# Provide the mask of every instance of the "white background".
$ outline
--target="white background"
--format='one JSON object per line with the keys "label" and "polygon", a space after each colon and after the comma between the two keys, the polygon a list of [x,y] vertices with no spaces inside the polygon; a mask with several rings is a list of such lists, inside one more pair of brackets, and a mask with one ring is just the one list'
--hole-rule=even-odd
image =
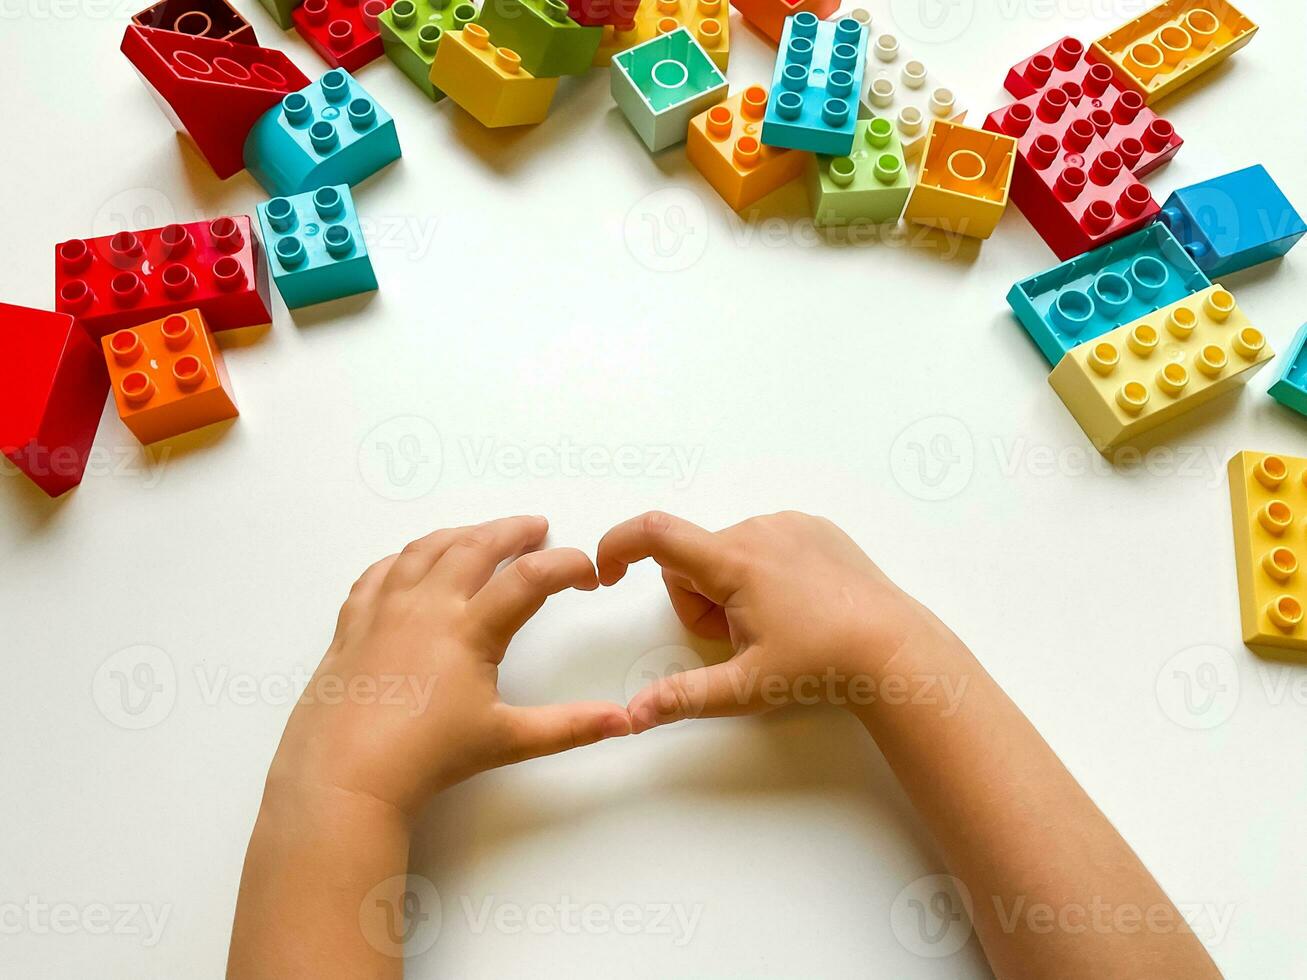
{"label": "white background", "polygon": [[[405,156],[357,190],[381,291],[288,316],[278,301],[273,329],[225,352],[242,417],[146,455],[107,408],[90,476],[67,498],[51,503],[6,465],[0,487],[4,685],[0,685],[0,974],[17,977],[167,978],[220,975],[246,840],[294,685],[317,663],[347,589],[364,566],[431,528],[522,511],[549,515],[553,542],[591,548],[609,525],[654,506],[718,527],[757,513],[792,507],[828,515],[965,637],[1169,890],[1232,978],[1307,975],[1303,733],[1307,671],[1262,662],[1241,646],[1224,461],[1242,447],[1307,455],[1303,422],[1264,395],[1274,367],[1163,440],[1145,468],[1106,469],[1045,381],[1048,368],[1003,302],[1010,284],[1056,261],[1015,208],[990,241],[949,256],[932,240],[825,243],[812,236],[801,183],[769,198],[753,222],[736,220],[675,148],[651,158],[610,101],[606,71],[563,82],[548,121],[533,130],[487,133],[449,103],[434,107],[383,58],[358,77],[397,120]],[[846,715],[818,710],[683,726],[474,779],[436,802],[420,826],[413,864],[443,896],[443,929],[433,949],[410,962],[411,977],[970,977],[988,973],[974,940],[952,957],[900,927],[941,863],[874,746]],[[3,299],[48,308],[55,241],[254,209],[264,194],[245,173],[221,184],[171,130],[117,50],[129,0],[5,0],[0,55],[5,71]],[[1187,141],[1176,160],[1147,180],[1159,201],[1176,187],[1261,161],[1303,208],[1302,5],[1247,0],[1262,33],[1225,67],[1160,107]],[[510,700],[624,699],[685,644],[652,567],[638,567],[617,590],[556,598],[511,648],[502,683]],[[974,124],[1009,98],[1000,86],[1008,66],[1066,33],[1092,40],[1143,7],[1124,0],[955,0],[935,30],[896,1],[903,44],[960,93]],[[1225,280],[1253,322],[1282,350],[1304,318],[1304,253]],[[539,929],[479,925],[481,910],[567,903],[611,911],[633,902],[643,931]],[[773,51],[732,15],[732,87],[769,78]],[[283,35],[254,0],[237,0],[265,43],[283,48],[313,78],[324,68],[294,32]],[[140,911],[106,935],[97,910],[137,904],[168,918],[153,938]],[[688,936],[654,921],[661,905],[696,920]],[[72,907],[57,929],[40,907]],[[590,450],[582,473],[567,446]]]}

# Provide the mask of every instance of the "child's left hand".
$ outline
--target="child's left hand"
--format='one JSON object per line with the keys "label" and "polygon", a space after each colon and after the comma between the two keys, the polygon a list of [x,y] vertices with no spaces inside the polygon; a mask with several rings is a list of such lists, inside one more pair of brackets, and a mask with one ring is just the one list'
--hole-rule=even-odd
{"label": "child's left hand", "polygon": [[518,708],[502,703],[497,689],[498,667],[514,634],[538,611],[548,596],[568,588],[597,589],[596,571],[587,555],[573,547],[536,551],[549,528],[546,518],[521,516],[434,532],[369,568],[355,584],[339,615],[335,635],[318,669],[290,719],[269,775],[269,791],[331,795],[341,791],[373,798],[412,816],[433,793],[482,771],[631,733],[631,721],[623,706],[599,702]]}

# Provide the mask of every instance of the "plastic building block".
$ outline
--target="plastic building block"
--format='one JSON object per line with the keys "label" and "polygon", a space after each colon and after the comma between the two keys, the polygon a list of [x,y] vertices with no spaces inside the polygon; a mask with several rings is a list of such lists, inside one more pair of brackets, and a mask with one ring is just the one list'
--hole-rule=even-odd
{"label": "plastic building block", "polygon": [[492,46],[488,31],[478,23],[470,23],[463,30],[446,32],[436,51],[430,75],[431,82],[484,126],[493,128],[537,124],[546,117],[558,84],[558,78],[538,78],[523,70],[518,53],[508,48]]}
{"label": "plastic building block", "polygon": [[273,279],[287,307],[293,309],[377,289],[377,284],[348,186],[343,184],[289,197],[278,197],[257,206],[260,227],[269,252]]}
{"label": "plastic building block", "polygon": [[1213,68],[1251,40],[1258,27],[1226,0],[1167,0],[1096,41],[1092,48],[1095,59],[1110,64],[1123,85],[1135,89],[1151,104]]}
{"label": "plastic building block", "polygon": [[389,5],[389,0],[305,0],[290,13],[295,29],[329,66],[354,72],[384,54],[384,46],[379,33],[378,17]]}
{"label": "plastic building block", "polygon": [[119,416],[140,442],[148,444],[238,416],[223,358],[200,311],[189,310],[110,334],[101,340]]}
{"label": "plastic building block", "polygon": [[1174,191],[1162,208],[1159,217],[1173,232],[1209,277],[1223,276],[1285,255],[1307,232],[1307,226],[1263,166],[1257,165]]}
{"label": "plastic building block", "polygon": [[1110,459],[1120,448],[1146,432],[1246,382],[1273,354],[1263,335],[1248,322],[1229,292],[1218,284],[1073,349],[1054,367],[1048,381],[1098,450]]}
{"label": "plastic building block", "polygon": [[243,152],[247,169],[271,195],[298,193],[337,183],[357,184],[402,155],[392,117],[343,69],[332,69],[319,80],[288,96],[258,119],[246,139]]}
{"label": "plastic building block", "polygon": [[[959,104],[955,92],[929,75],[925,62],[902,51],[897,35],[886,32],[872,35],[867,71],[869,80],[860,102],[859,113],[862,118],[881,117],[890,119],[895,125],[907,160],[919,159],[932,122],[937,119],[962,123],[968,110]],[[870,18],[863,9],[853,10],[851,16],[870,25]]]}
{"label": "plastic building block", "polygon": [[494,44],[513,50],[520,56],[522,69],[536,78],[583,74],[590,69],[604,30],[595,26],[581,26],[569,17],[567,5],[561,0],[485,0],[475,21],[487,30]]}
{"label": "plastic building block", "polygon": [[[1083,101],[1075,106],[1063,89],[1053,88],[989,114],[984,128],[1018,139],[1018,156],[1012,182],[1012,200],[1059,258],[1066,260],[1126,235],[1152,220],[1160,208],[1146,187],[1129,171],[1124,154],[1111,146],[1112,117]],[[1099,127],[1107,123],[1106,133]]]}
{"label": "plastic building block", "polygon": [[767,104],[767,92],[762,86],[754,85],[690,119],[687,137],[687,157],[732,208],[739,211],[777,188],[798,178],[803,172],[807,155],[797,151],[765,146],[760,142],[761,126]]}
{"label": "plastic building block", "polygon": [[287,31],[293,26],[292,15],[293,10],[301,4],[304,0],[260,0],[260,2],[277,23],[280,28]]}
{"label": "plastic building block", "polygon": [[98,344],[76,325],[72,316],[0,303],[0,341],[5,353],[0,359],[0,450],[50,497],[58,496],[81,482],[108,392],[108,377]]}
{"label": "plastic building block", "polygon": [[634,23],[642,0],[567,0],[569,15],[575,22],[583,26],[628,26]]}
{"label": "plastic building block", "polygon": [[1016,153],[1016,140],[1010,137],[971,128],[944,120],[936,120],[931,124],[916,185],[912,188],[903,216],[905,221],[936,227],[956,234],[983,239],[991,235],[1007,207]]}
{"label": "plastic building block", "polygon": [[1139,92],[1118,85],[1110,66],[1086,58],[1083,43],[1072,37],[1066,37],[1015,66],[1008,73],[1004,87],[1020,100],[1053,88],[1061,89],[1073,106],[1085,105],[1093,111],[1090,117],[1098,131],[1122,157],[1127,168],[1138,177],[1142,178],[1173,157],[1183,143],[1171,124],[1147,107]]}
{"label": "plastic building block", "polygon": [[856,101],[862,88],[866,60],[867,30],[856,20],[848,16],[834,22],[820,21],[812,12],[803,12],[786,19],[772,81],[771,94],[763,131],[763,143],[836,156],[848,155],[852,147],[857,116]]}
{"label": "plastic building block", "polygon": [[267,274],[260,245],[253,233],[250,218],[242,215],[136,232],[124,231],[95,239],[71,239],[55,246],[55,284],[57,309],[73,316],[93,338],[184,310],[198,308],[214,331],[269,324]]}
{"label": "plastic building block", "polygon": [[243,44],[258,45],[254,30],[244,17],[224,0],[161,0],[131,17],[134,25]]}
{"label": "plastic building block", "polygon": [[808,158],[807,179],[809,198],[816,226],[846,225],[857,222],[872,224],[896,223],[899,219],[911,190],[903,149],[894,126],[887,118],[859,120],[856,127],[854,146],[849,155],[844,157],[815,156]]}
{"label": "plastic building block", "polygon": [[647,147],[654,152],[685,140],[691,118],[723,100],[726,95],[727,80],[686,27],[679,27],[614,56],[610,79],[611,93],[616,103]]}
{"label": "plastic building block", "polygon": [[395,0],[392,6],[378,16],[379,30],[386,54],[415,85],[435,102],[446,96],[430,82],[430,72],[437,46],[444,32],[461,29],[477,17],[477,9],[469,2],[450,0]]}
{"label": "plastic building block", "polygon": [[729,64],[730,45],[728,8],[724,0],[647,0],[641,6],[632,24],[623,26],[605,26],[594,61],[595,66],[608,66],[615,54],[683,26],[691,32],[719,70],[725,73]]}
{"label": "plastic building block", "polygon": [[1268,390],[1270,396],[1285,406],[1303,415],[1307,415],[1307,359],[1304,349],[1307,344],[1307,325],[1304,325],[1295,337],[1290,348],[1281,357],[1282,366],[1279,374]]}
{"label": "plastic building block", "polygon": [[833,16],[839,8],[839,0],[730,0],[731,4],[750,25],[770,39],[773,44],[779,44],[783,33],[785,20],[789,17],[802,12],[808,12],[823,20]]}
{"label": "plastic building block", "polygon": [[276,50],[145,27],[128,26],[120,46],[167,117],[178,130],[187,134],[221,180],[244,169],[242,150],[246,135],[259,117],[288,94],[309,82],[285,55]]}
{"label": "plastic building block", "polygon": [[1266,655],[1287,654],[1296,659],[1307,652],[1307,627],[1304,623],[1305,580],[1299,569],[1299,554],[1305,551],[1302,540],[1303,516],[1307,511],[1307,460],[1284,455],[1243,451],[1230,458],[1228,470],[1243,640],[1254,652]]}
{"label": "plastic building block", "polygon": [[1055,365],[1074,347],[1208,288],[1212,284],[1165,226],[1155,223],[1112,243],[1014,284],[1007,296],[1008,304],[1051,366]]}

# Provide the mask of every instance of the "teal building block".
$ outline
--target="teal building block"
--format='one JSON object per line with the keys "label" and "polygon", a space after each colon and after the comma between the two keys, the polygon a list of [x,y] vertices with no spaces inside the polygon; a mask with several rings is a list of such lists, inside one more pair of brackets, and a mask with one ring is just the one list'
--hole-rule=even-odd
{"label": "teal building block", "polygon": [[852,16],[833,21],[821,21],[811,11],[802,11],[785,19],[762,132],[762,143],[834,156],[846,156],[852,149],[866,64],[868,28]]}
{"label": "teal building block", "polygon": [[1014,284],[1006,298],[1022,326],[1033,339],[1051,366],[1056,366],[1064,354],[1075,347],[1213,285],[1188,252],[1163,224],[1151,224],[1129,235]]}
{"label": "teal building block", "polygon": [[399,157],[401,153],[393,118],[343,69],[332,69],[306,88],[290,94],[256,121],[244,143],[244,165],[271,195],[295,194],[334,184],[356,184]]}
{"label": "teal building block", "polygon": [[290,196],[277,197],[257,205],[257,215],[272,277],[287,307],[293,309],[376,289],[377,285],[348,185],[342,184]]}
{"label": "teal building block", "polygon": [[726,94],[728,81],[687,29],[680,27],[613,56],[610,77],[610,91],[616,103],[648,148],[654,152],[686,140],[690,118],[723,100]]}
{"label": "teal building block", "polygon": [[511,49],[520,56],[522,69],[537,78],[584,74],[592,67],[603,33],[602,27],[583,27],[569,17],[568,5],[562,0],[485,0],[476,21],[489,32],[492,45]]}
{"label": "teal building block", "polygon": [[284,30],[290,30],[293,26],[291,11],[301,4],[304,0],[259,0],[277,23]]}
{"label": "teal building block", "polygon": [[1277,401],[1302,415],[1307,415],[1307,353],[1304,349],[1307,344],[1307,323],[1299,331],[1294,339],[1290,348],[1281,355],[1281,368],[1278,376],[1269,388],[1269,394]]}
{"label": "teal building block", "polygon": [[892,122],[884,118],[861,120],[856,124],[853,147],[847,156],[835,157],[815,155],[807,163],[807,187],[815,225],[822,227],[862,222],[880,224],[898,222],[911,190],[902,144]]}
{"label": "teal building block", "polygon": [[378,16],[378,28],[386,54],[403,73],[433,101],[441,101],[446,96],[430,81],[430,71],[440,39],[446,31],[460,30],[477,17],[476,7],[464,0],[398,0]]}
{"label": "teal building block", "polygon": [[1171,194],[1158,216],[1194,257],[1197,263],[1209,277],[1214,279],[1284,256],[1307,232],[1307,225],[1262,165],[1251,167],[1179,189]]}

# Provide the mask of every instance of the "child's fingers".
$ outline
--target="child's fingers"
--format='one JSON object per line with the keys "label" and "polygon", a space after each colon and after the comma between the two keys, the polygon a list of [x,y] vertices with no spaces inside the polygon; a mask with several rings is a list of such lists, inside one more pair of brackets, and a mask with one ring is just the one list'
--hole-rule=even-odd
{"label": "child's fingers", "polygon": [[502,651],[513,637],[542,606],[548,597],[569,588],[589,591],[598,588],[596,572],[590,559],[584,552],[574,548],[555,548],[523,555],[493,575],[468,604],[469,612],[481,623],[483,634],[497,650]]}
{"label": "child's fingers", "polygon": [[630,564],[651,557],[660,565],[689,578],[708,598],[723,604],[739,585],[732,578],[733,563],[721,538],[688,521],[665,513],[654,511],[622,523],[609,530],[600,541],[597,551],[597,565],[601,584],[612,586],[622,578]]}
{"label": "child's fingers", "polygon": [[723,608],[694,589],[687,578],[664,568],[663,578],[673,609],[684,626],[692,632],[705,639],[728,639],[730,635],[729,625]]}
{"label": "child's fingers", "polygon": [[385,587],[392,589],[407,589],[420,582],[434,564],[458,536],[473,529],[474,525],[437,530],[406,545],[392,565],[385,580]]}
{"label": "child's fingers", "polygon": [[632,734],[631,721],[625,709],[618,705],[604,702],[578,702],[578,703],[533,707],[501,706],[507,713],[508,735],[508,762],[518,762],[565,751],[607,739]]}
{"label": "child's fingers", "polygon": [[425,588],[451,589],[463,596],[470,597],[486,584],[500,563],[515,555],[538,546],[548,532],[548,521],[542,516],[516,516],[486,522],[461,535],[453,541],[428,572],[423,584]]}
{"label": "child's fingers", "polygon": [[355,582],[341,608],[337,623],[337,632],[338,636],[362,611],[370,607],[379,593],[390,569],[398,558],[398,555],[390,555],[369,566]]}
{"label": "child's fingers", "polygon": [[757,703],[759,678],[746,662],[747,654],[743,653],[725,662],[674,674],[654,682],[636,694],[628,705],[634,733],[638,734],[655,727],[690,718],[735,716],[751,713]]}

